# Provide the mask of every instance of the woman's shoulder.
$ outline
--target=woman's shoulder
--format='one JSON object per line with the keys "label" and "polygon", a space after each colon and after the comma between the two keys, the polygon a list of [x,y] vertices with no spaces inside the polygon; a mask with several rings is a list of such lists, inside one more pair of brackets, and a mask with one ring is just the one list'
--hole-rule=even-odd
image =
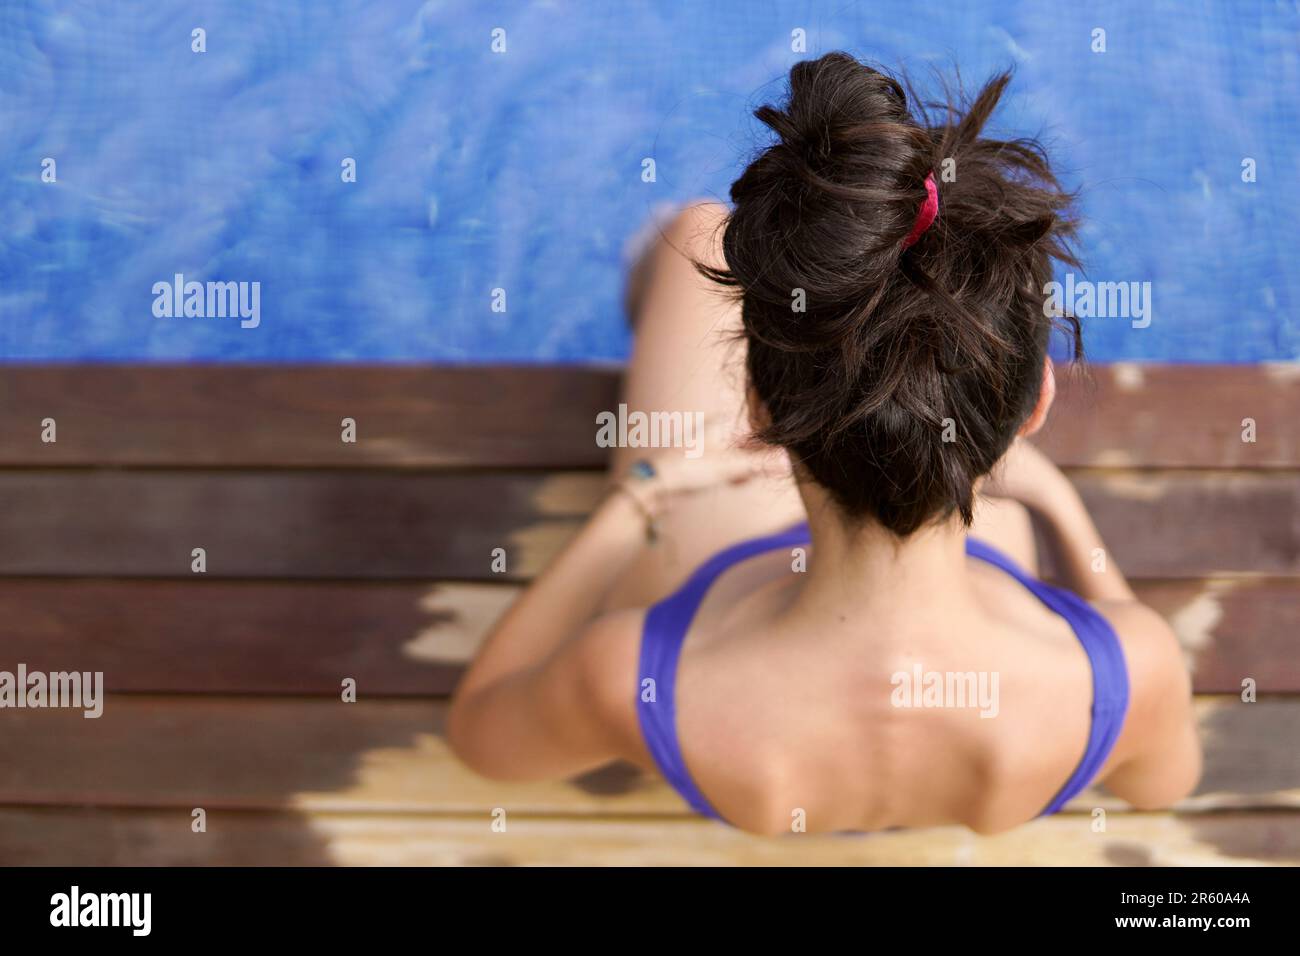
{"label": "woman's shoulder", "polygon": [[1122,651],[1129,679],[1131,696],[1157,689],[1165,691],[1188,683],[1188,671],[1181,647],[1172,628],[1158,612],[1137,600],[1105,600],[1090,602],[1090,606],[1104,618],[1116,635]]}
{"label": "woman's shoulder", "polygon": [[1153,609],[1137,601],[1093,601],[1093,606],[1110,624],[1118,638],[1124,656],[1129,686],[1128,706],[1121,734],[1103,772],[1109,787],[1120,796],[1138,805],[1165,806],[1189,792],[1199,774],[1199,745],[1194,717],[1190,670],[1177,636],[1166,620]]}

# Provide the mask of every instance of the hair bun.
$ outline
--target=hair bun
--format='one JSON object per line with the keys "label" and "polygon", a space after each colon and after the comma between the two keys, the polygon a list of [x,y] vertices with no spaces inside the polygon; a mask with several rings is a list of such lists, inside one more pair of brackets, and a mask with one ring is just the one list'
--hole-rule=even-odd
{"label": "hair bun", "polygon": [[754,115],[777,134],[779,142],[765,150],[732,186],[731,197],[737,208],[729,230],[733,239],[727,261],[748,294],[771,303],[788,305],[794,288],[804,289],[812,319],[841,312],[846,303],[859,300],[865,289],[878,287],[895,267],[902,246],[927,195],[924,184],[934,156],[934,143],[908,112],[906,94],[898,81],[839,52],[800,63],[791,70],[789,95],[781,106],[765,105]]}
{"label": "hair bun", "polygon": [[883,127],[893,124],[917,129],[908,112],[905,93],[901,85],[892,78],[861,63],[844,53],[832,53],[818,60],[801,62],[791,69],[788,96],[784,110],[765,105],[755,112],[756,117],[775,131],[785,145],[812,158],[828,158],[844,148],[850,149],[849,158],[873,135],[885,135]]}
{"label": "hair bun", "polygon": [[[851,516],[870,516],[902,535],[954,510],[970,521],[973,482],[1000,458],[1036,399],[1051,324],[1038,293],[1050,277],[1052,259],[1076,264],[1067,242],[1073,232],[1071,197],[1060,189],[1039,146],[1027,140],[984,140],[980,134],[1010,78],[1004,73],[986,84],[974,100],[913,116],[901,82],[840,52],[794,65],[785,101],[754,113],[780,138],[752,161],[730,189],[734,205],[722,241],[727,268],[700,271],[740,293],[750,381],[768,413],[760,438],[783,447]],[[927,197],[926,178],[946,158],[956,164],[956,180],[937,182],[942,217],[911,246],[905,244]],[[952,425],[958,438],[941,437]]]}

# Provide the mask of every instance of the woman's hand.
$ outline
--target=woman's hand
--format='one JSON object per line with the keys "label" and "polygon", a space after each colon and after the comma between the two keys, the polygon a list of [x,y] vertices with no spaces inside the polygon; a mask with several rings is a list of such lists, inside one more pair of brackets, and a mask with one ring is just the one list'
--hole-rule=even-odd
{"label": "woman's hand", "polygon": [[1044,454],[1024,438],[1017,438],[1000,461],[994,467],[978,490],[987,496],[1014,500],[1035,511],[1047,510],[1063,491],[1070,489],[1069,481],[1057,466]]}

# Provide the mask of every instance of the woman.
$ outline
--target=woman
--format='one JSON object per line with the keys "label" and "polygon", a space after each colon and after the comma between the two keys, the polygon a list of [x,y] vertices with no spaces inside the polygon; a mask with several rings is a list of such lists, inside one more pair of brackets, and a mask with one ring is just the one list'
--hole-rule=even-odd
{"label": "woman", "polygon": [[[447,727],[451,747],[474,770],[503,780],[567,777],[620,757],[662,774],[693,808],[751,832],[864,830],[957,823],[995,833],[1057,809],[1095,781],[1139,808],[1165,807],[1192,791],[1201,769],[1187,674],[1170,627],[1134,597],[1068,480],[1025,440],[1044,424],[1055,390],[1043,290],[1055,259],[1072,265],[1070,204],[1036,144],[980,137],[1009,78],[995,77],[967,108],[914,117],[897,81],[841,53],[794,66],[787,103],[755,114],[779,135],[732,186],[733,210],[705,204],[681,212],[640,266],[632,310],[637,335],[623,398],[631,410],[701,412],[711,428],[701,456],[621,447],[612,459],[612,490],[582,530],[495,627],[458,688]],[[1040,584],[1030,513],[1041,521],[1068,591]]]}

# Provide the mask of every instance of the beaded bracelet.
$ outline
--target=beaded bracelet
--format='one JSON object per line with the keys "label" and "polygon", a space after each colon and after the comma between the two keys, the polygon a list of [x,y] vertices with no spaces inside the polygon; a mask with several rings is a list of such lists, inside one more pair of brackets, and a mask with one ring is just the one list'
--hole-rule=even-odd
{"label": "beaded bracelet", "polygon": [[615,485],[616,489],[622,492],[631,499],[645,521],[645,534],[647,542],[652,545],[659,541],[660,531],[658,519],[638,494],[629,487],[630,482],[644,482],[652,479],[657,475],[653,466],[649,461],[642,459],[634,461],[629,471],[629,477]]}

